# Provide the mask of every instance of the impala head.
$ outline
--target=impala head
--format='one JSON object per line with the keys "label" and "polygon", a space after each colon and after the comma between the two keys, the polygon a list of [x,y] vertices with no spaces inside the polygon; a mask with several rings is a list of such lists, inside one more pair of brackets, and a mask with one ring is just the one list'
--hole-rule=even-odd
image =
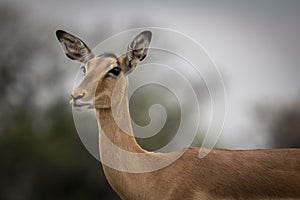
{"label": "impala head", "polygon": [[84,73],[84,79],[75,90],[71,93],[70,101],[74,107],[83,108],[111,108],[111,99],[113,90],[117,88],[116,101],[126,93],[127,81],[124,77],[137,66],[138,63],[146,57],[148,48],[151,40],[152,35],[150,31],[144,31],[137,35],[129,44],[126,54],[120,55],[113,53],[106,53],[99,55],[95,55],[93,51],[79,38],[64,31],[60,30],[56,31],[56,35],[64,50],[66,56],[73,60],[77,60],[83,64],[82,69]]}

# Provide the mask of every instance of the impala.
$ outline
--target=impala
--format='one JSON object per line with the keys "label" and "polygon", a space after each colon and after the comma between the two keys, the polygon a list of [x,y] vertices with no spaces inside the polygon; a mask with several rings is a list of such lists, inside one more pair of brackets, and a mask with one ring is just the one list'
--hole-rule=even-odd
{"label": "impala", "polygon": [[[136,173],[119,170],[102,163],[105,175],[110,185],[122,199],[133,200],[158,200],[162,199],[171,200],[210,199],[300,199],[300,149],[243,150],[234,150],[214,149],[204,158],[199,158],[199,147],[190,147],[185,149],[182,156],[166,167],[153,171]],[[157,158],[166,160],[171,159],[174,153],[155,153],[144,150],[136,142],[131,126],[131,122],[128,105],[127,90],[127,74],[137,67],[138,63],[145,59],[152,36],[150,31],[141,32],[129,43],[127,52],[123,55],[112,53],[104,53],[97,56],[80,38],[58,29],[56,35],[64,50],[66,56],[73,60],[76,60],[84,64],[85,78],[71,94],[70,101],[74,107],[85,109],[96,109],[99,130],[99,143],[100,157],[113,159],[117,162],[123,162],[124,158],[111,152],[110,147],[103,138],[108,138],[114,145],[128,152],[143,154],[147,156],[149,160]],[[143,168],[144,160],[135,160],[134,165]],[[117,117],[112,113],[117,110]],[[118,127],[121,123],[123,128]]]}

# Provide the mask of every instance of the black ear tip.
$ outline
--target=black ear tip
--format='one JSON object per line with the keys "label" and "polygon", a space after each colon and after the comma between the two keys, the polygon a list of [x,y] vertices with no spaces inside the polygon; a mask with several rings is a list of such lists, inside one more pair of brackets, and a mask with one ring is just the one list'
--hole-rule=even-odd
{"label": "black ear tip", "polygon": [[67,33],[65,31],[61,30],[57,30],[56,32],[56,36],[59,40],[61,38],[64,33]]}
{"label": "black ear tip", "polygon": [[152,37],[152,32],[147,30],[148,31],[143,31],[141,34],[146,36],[150,41]]}

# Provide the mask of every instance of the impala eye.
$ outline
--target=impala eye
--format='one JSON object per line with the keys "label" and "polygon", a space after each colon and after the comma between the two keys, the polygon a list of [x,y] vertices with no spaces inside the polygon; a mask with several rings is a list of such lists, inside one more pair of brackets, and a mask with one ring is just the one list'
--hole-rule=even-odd
{"label": "impala eye", "polygon": [[115,67],[109,71],[108,72],[107,74],[111,74],[115,76],[118,76],[122,70],[120,67]]}
{"label": "impala eye", "polygon": [[86,75],[86,70],[85,66],[82,66],[81,69],[84,75]]}

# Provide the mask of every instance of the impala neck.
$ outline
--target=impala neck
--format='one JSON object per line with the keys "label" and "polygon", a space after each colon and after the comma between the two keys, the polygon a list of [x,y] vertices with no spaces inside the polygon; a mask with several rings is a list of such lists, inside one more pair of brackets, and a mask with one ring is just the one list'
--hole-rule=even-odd
{"label": "impala neck", "polygon": [[127,87],[126,87],[122,97],[118,101],[112,108],[96,108],[97,113],[97,117],[99,129],[99,136],[100,156],[108,152],[104,152],[109,150],[109,145],[113,144],[117,147],[126,151],[137,153],[142,153],[147,152],[141,148],[137,143],[134,136],[131,124],[131,120],[129,112],[127,92]]}
{"label": "impala neck", "polygon": [[[96,108],[99,131],[99,147],[101,163],[103,167],[104,172],[107,179],[110,184],[119,195],[124,197],[129,197],[129,199],[134,199],[135,192],[131,193],[127,192],[130,191],[136,191],[139,186],[132,183],[136,182],[134,175],[129,173],[125,173],[128,166],[124,165],[124,159],[130,164],[134,164],[137,168],[141,168],[143,166],[143,162],[138,159],[133,159],[123,154],[118,149],[125,150],[122,152],[142,153],[148,155],[147,152],[140,147],[135,140],[131,124],[131,120],[129,112],[127,92],[127,89],[125,89],[124,95],[119,99],[117,104],[112,107],[114,108]],[[111,163],[115,163],[112,167]]]}
{"label": "impala neck", "polygon": [[[97,109],[97,118],[100,131],[99,135],[100,141],[100,152],[101,148],[107,146],[107,140],[103,138],[109,139],[111,143],[122,149],[126,151],[140,153],[145,151],[136,143],[134,136],[131,125],[131,121],[128,109],[128,102],[124,101],[120,107],[113,111],[111,108],[107,109]],[[114,112],[118,113],[119,116],[114,116]],[[118,119],[113,118],[118,117]]]}

